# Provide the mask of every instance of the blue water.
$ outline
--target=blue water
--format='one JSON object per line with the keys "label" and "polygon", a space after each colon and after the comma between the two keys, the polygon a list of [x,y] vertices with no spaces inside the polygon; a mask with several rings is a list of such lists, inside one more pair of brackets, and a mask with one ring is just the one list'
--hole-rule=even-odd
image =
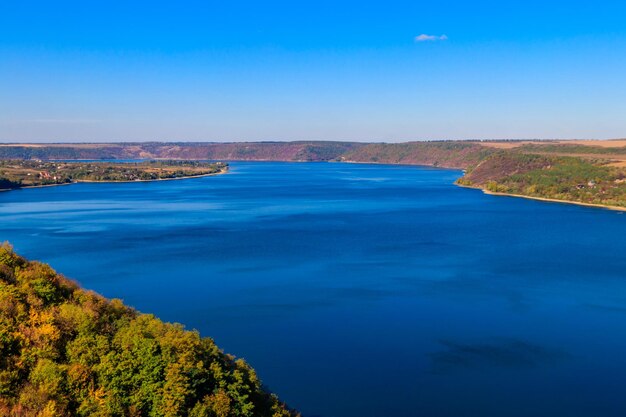
{"label": "blue water", "polygon": [[249,361],[269,388],[308,417],[465,416],[626,416],[626,216],[613,211],[487,195],[451,185],[461,172],[413,167],[322,163],[233,163],[228,175],[177,181],[115,184],[83,184],[0,193],[0,239],[10,240],[22,255],[51,263],[57,270],[108,297],[118,297],[138,309],[187,326],[215,339],[222,348]]}

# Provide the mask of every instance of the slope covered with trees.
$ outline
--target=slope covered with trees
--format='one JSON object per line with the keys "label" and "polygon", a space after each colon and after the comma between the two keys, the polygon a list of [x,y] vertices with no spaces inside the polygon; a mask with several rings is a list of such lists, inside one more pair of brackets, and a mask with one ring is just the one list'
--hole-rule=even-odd
{"label": "slope covered with trees", "polygon": [[435,141],[433,142],[414,142],[387,144],[369,144],[355,149],[341,156],[341,160],[356,162],[367,162],[391,164],[408,164],[465,169],[478,163],[495,151],[476,143],[459,141]]}
{"label": "slope covered with trees", "polygon": [[44,264],[28,261],[14,253],[7,243],[0,245],[0,416],[168,416],[217,417],[238,416],[281,417],[296,416],[276,396],[265,391],[253,369],[243,361],[223,353],[211,339],[200,337],[198,333],[184,330],[181,325],[164,323],[153,316],[139,313],[116,300],[108,300],[92,292],[85,291]]}
{"label": "slope covered with trees", "polygon": [[608,160],[565,156],[555,156],[543,154],[532,154],[510,151],[496,153],[470,169],[457,183],[461,185],[479,188],[492,193],[499,193],[607,206],[626,207],[626,173],[623,167],[615,166]]}
{"label": "slope covered with trees", "polygon": [[336,159],[345,153],[364,144],[349,142],[313,141],[309,142],[296,141],[294,142],[245,142],[223,143],[190,142],[178,143],[157,142],[135,143],[95,144],[12,144],[0,145],[0,159],[29,159],[52,160],[90,159],[173,159],[204,160],[232,160],[293,161],[327,161]]}

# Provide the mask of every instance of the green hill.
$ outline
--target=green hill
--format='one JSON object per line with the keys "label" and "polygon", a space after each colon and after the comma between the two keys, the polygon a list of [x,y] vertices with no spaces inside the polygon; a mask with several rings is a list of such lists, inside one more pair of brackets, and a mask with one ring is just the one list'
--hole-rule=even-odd
{"label": "green hill", "polygon": [[0,416],[168,416],[217,417],[237,416],[284,417],[297,415],[264,389],[253,369],[242,360],[223,353],[210,338],[201,338],[197,332],[184,330],[181,325],[165,323],[151,315],[138,313],[118,300],[108,300],[92,292],[85,291],[44,264],[27,260],[15,254],[7,243],[0,245]]}
{"label": "green hill", "polygon": [[530,154],[513,151],[503,151],[490,156],[470,169],[456,182],[461,185],[479,188],[489,192],[588,204],[617,207],[626,207],[626,173],[623,168],[614,166],[608,160],[539,154]]}
{"label": "green hill", "polygon": [[435,141],[431,142],[418,142],[369,144],[355,149],[341,156],[341,160],[356,162],[394,164],[421,165],[440,167],[465,169],[478,163],[493,153],[494,150],[472,142],[452,141]]}

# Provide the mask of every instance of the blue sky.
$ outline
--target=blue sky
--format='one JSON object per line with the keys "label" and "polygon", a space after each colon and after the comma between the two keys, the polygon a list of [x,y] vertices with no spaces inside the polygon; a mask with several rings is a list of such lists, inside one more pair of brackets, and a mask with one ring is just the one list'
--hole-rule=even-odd
{"label": "blue sky", "polygon": [[282,1],[245,2],[41,1],[8,1],[0,2],[0,141],[40,141],[206,140],[213,141],[254,140],[331,140],[395,141],[431,139],[504,138],[626,138],[626,1],[462,1],[308,2]]}

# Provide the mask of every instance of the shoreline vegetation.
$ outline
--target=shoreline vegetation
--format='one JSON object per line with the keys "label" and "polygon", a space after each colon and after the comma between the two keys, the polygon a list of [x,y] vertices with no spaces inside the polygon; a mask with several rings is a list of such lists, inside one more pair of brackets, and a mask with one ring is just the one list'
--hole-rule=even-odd
{"label": "shoreline vegetation", "polygon": [[458,187],[473,189],[482,191],[484,194],[493,196],[508,197],[521,198],[539,201],[572,205],[585,206],[583,207],[601,208],[621,212],[626,212],[626,207],[587,203],[577,201],[556,199],[552,198],[538,197],[519,194],[515,194],[500,192],[494,192],[475,186],[466,185],[455,183]]}
{"label": "shoreline vegetation", "polygon": [[80,183],[143,182],[185,179],[222,174],[228,172],[228,165],[221,162],[209,163],[194,161],[177,161],[169,160],[132,163],[110,162],[74,162],[15,160],[0,161],[0,191],[6,191],[25,188],[36,188]]}
{"label": "shoreline vegetation", "polygon": [[[416,165],[464,170],[464,175],[456,181],[457,185],[480,189],[489,194],[528,198],[545,201],[576,204],[622,210],[626,208],[626,140],[544,140],[494,140],[490,141],[436,141],[392,143],[328,142],[321,141],[209,143],[179,142],[174,143],[154,142],[141,143],[77,144],[0,144],[0,168],[6,159],[28,161],[32,160],[127,159],[153,159],[153,164],[196,163],[202,160],[314,162],[343,162]],[[3,173],[0,169],[0,188],[9,188],[2,186]],[[108,163],[120,167],[123,163]]]}
{"label": "shoreline vegetation", "polygon": [[200,336],[198,332],[185,330],[182,325],[163,322],[152,315],[139,313],[116,299],[109,300],[91,291],[84,290],[43,263],[27,260],[16,254],[8,243],[0,244],[0,415],[7,416],[164,416],[216,417],[220,416],[267,417],[299,417],[298,413],[290,409],[273,394],[266,390],[253,369],[242,359],[226,354],[216,346],[212,339]]}
{"label": "shoreline vegetation", "polygon": [[468,169],[463,176],[456,181],[457,185],[480,189],[487,194],[502,196],[520,197],[549,202],[555,202],[626,211],[626,170],[620,166],[615,166],[613,161],[605,159],[507,151],[509,152],[497,152],[475,166]]}

